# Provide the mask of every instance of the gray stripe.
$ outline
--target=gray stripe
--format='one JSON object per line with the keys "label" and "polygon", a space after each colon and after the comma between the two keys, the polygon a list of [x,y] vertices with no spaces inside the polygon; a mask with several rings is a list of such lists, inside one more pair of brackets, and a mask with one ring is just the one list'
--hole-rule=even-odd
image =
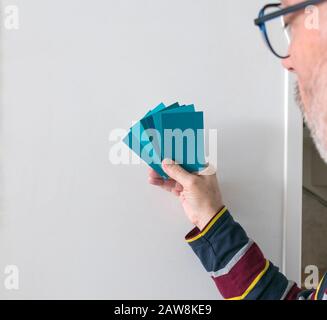
{"label": "gray stripe", "polygon": [[248,243],[241,249],[235,254],[235,255],[229,262],[225,267],[217,271],[214,271],[210,272],[210,275],[215,278],[221,276],[228,274],[230,271],[245,254],[247,252],[254,242],[250,239]]}
{"label": "gray stripe", "polygon": [[327,294],[325,293],[322,300],[327,300]]}
{"label": "gray stripe", "polygon": [[281,298],[280,299],[280,300],[284,300],[289,292],[294,285],[296,283],[292,281],[288,281],[288,283],[287,287],[284,292]]}

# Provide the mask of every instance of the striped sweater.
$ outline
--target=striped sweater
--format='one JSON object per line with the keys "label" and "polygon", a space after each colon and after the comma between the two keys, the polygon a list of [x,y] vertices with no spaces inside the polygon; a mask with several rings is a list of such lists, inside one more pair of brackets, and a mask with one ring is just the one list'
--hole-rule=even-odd
{"label": "striped sweater", "polygon": [[185,238],[215,283],[221,295],[227,300],[323,300],[327,300],[327,274],[322,278],[317,290],[302,290],[293,282],[288,280],[273,263],[266,259],[257,244],[248,238],[247,234],[239,224],[235,221],[225,206],[224,208],[215,215],[202,230],[196,227],[187,234]]}

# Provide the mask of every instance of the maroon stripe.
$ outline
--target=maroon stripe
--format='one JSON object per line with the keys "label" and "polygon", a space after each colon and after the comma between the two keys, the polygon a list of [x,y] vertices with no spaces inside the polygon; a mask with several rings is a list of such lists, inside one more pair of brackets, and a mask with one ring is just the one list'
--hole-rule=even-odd
{"label": "maroon stripe", "polygon": [[286,295],[285,300],[296,300],[296,299],[298,295],[301,291],[301,289],[296,286],[298,285],[294,284],[292,288],[290,290],[288,294]]}
{"label": "maroon stripe", "polygon": [[188,240],[200,234],[201,232],[201,231],[198,227],[194,227],[185,237],[185,240]]}
{"label": "maroon stripe", "polygon": [[265,267],[266,261],[261,251],[257,245],[254,242],[246,253],[230,271],[227,275],[220,276],[216,278],[212,277],[218,289],[225,299],[234,297],[241,296],[251,284],[258,275]]}

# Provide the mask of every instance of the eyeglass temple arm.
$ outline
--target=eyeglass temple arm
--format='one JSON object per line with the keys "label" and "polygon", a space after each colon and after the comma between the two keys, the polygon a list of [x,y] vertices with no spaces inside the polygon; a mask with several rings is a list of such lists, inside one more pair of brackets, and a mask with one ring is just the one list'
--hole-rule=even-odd
{"label": "eyeglass temple arm", "polygon": [[[282,9],[279,11],[263,16],[258,18],[254,20],[255,25],[259,26],[265,22],[273,19],[283,15],[287,15],[294,12],[305,8],[308,6],[317,4],[325,1],[327,0],[310,0]],[[273,4],[270,6],[276,6],[276,7],[280,5],[280,3]]]}

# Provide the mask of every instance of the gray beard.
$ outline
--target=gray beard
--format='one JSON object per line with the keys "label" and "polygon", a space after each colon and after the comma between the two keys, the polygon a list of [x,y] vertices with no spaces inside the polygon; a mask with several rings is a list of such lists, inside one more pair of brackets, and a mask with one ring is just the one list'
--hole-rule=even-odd
{"label": "gray beard", "polygon": [[319,63],[314,71],[312,75],[311,87],[309,91],[309,105],[307,109],[308,111],[305,110],[302,99],[300,93],[299,86],[297,83],[295,90],[295,98],[298,105],[303,115],[304,121],[310,132],[311,136],[322,159],[327,163],[327,61],[323,63]]}

